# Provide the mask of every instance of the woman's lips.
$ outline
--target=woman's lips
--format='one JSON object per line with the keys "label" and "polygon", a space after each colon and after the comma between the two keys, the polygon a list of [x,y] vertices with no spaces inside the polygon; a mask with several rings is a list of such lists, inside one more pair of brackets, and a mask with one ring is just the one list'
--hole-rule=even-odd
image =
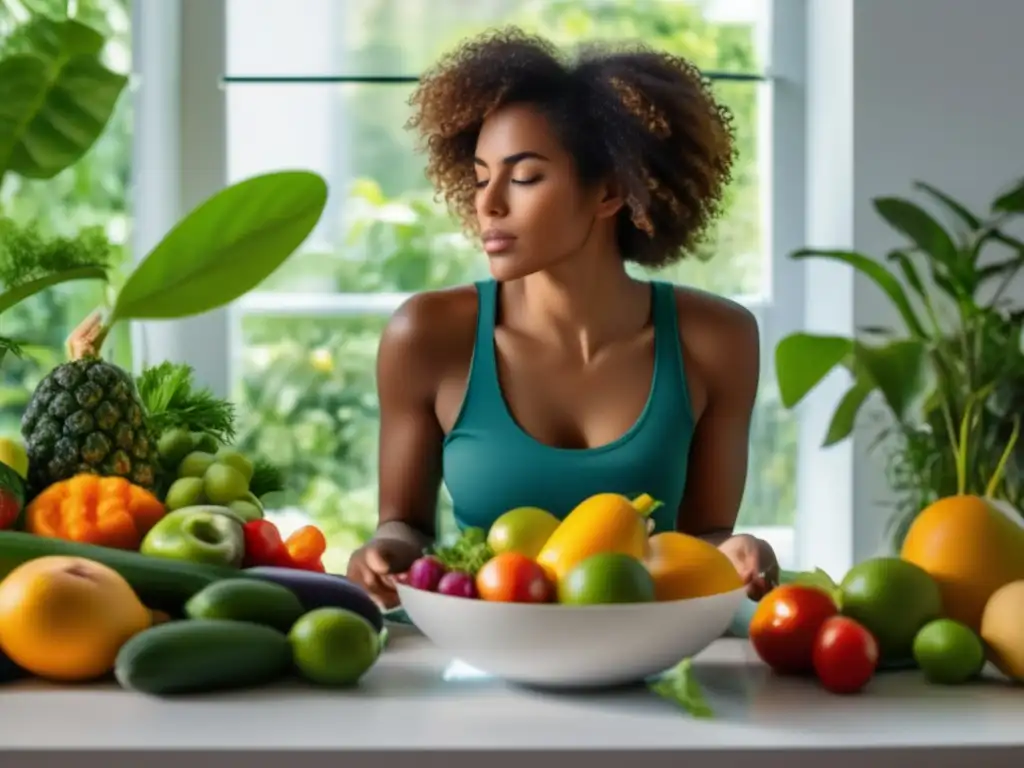
{"label": "woman's lips", "polygon": [[501,253],[506,251],[512,248],[515,242],[516,238],[509,236],[500,236],[485,239],[483,245],[486,252],[490,255]]}

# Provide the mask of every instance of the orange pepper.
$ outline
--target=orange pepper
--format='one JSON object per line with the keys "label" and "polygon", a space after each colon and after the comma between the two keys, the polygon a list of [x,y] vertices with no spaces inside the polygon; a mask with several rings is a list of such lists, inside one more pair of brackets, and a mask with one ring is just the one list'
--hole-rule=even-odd
{"label": "orange pepper", "polygon": [[38,535],[122,549],[137,550],[145,535],[167,510],[155,495],[122,477],[105,477],[84,473],[49,486],[27,505],[25,517],[25,527],[28,532]]}
{"label": "orange pepper", "polygon": [[294,531],[285,541],[285,546],[292,561],[300,568],[306,565],[315,566],[326,550],[327,544],[325,537],[318,527],[311,525],[306,525]]}

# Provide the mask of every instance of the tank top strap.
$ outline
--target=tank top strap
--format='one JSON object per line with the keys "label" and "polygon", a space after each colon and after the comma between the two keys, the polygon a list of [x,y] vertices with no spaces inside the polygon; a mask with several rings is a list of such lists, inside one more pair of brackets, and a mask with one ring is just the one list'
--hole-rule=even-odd
{"label": "tank top strap", "polygon": [[473,429],[485,428],[491,432],[505,428],[505,406],[499,383],[494,336],[498,297],[498,283],[493,280],[482,280],[475,282],[478,298],[478,307],[474,345],[463,403],[449,439],[454,432],[472,425]]}
{"label": "tank top strap", "polygon": [[497,380],[497,366],[494,351],[494,335],[497,316],[498,284],[494,279],[476,281],[478,305],[475,340],[471,369],[471,377],[481,381],[492,379]]}
{"label": "tank top strap", "polygon": [[683,349],[680,334],[675,285],[665,281],[654,281],[653,308],[652,313],[655,332],[655,352],[658,363],[659,377],[669,392],[681,393],[686,402],[686,408],[690,411],[689,392],[686,377]]}

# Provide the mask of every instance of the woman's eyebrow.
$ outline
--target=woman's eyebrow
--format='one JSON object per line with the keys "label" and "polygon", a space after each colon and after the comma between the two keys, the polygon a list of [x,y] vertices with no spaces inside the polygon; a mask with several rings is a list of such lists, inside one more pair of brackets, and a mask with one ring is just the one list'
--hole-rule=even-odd
{"label": "woman's eyebrow", "polygon": [[[549,161],[549,158],[537,152],[531,151],[524,151],[507,156],[501,160],[504,165],[513,165],[525,159],[533,159]],[[479,157],[474,157],[474,164],[487,167],[487,163]]]}

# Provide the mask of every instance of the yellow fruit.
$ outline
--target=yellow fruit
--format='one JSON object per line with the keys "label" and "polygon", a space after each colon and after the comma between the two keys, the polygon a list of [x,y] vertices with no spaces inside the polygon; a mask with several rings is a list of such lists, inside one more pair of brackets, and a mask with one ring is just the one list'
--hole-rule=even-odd
{"label": "yellow fruit", "polygon": [[561,580],[573,567],[592,555],[604,553],[621,553],[644,561],[647,549],[647,517],[658,505],[651,497],[645,494],[632,501],[620,494],[602,493],[593,496],[580,503],[561,523],[547,540],[535,559],[556,582]]}
{"label": "yellow fruit", "polygon": [[534,507],[522,507],[508,511],[495,520],[488,532],[487,543],[496,554],[514,552],[532,559],[536,557],[550,537],[559,525],[558,519],[545,510]]}
{"label": "yellow fruit", "polygon": [[0,463],[4,464],[8,466],[24,479],[27,478],[29,463],[28,455],[23,445],[16,441],[6,438],[0,438]]}
{"label": "yellow fruit", "polygon": [[958,495],[938,500],[920,513],[911,524],[901,550],[901,558],[919,566],[935,579],[941,590],[945,615],[978,631],[986,604],[994,592],[1008,583],[1024,579],[1024,528],[1009,517],[1017,511],[1003,512],[993,501],[974,495]]}
{"label": "yellow fruit", "polygon": [[988,656],[993,665],[1014,682],[1024,682],[1024,580],[1018,580],[1004,585],[994,592],[986,604],[981,621],[980,635],[988,647]]}
{"label": "yellow fruit", "polygon": [[107,566],[79,557],[47,556],[28,561],[11,571],[0,584],[0,646],[10,659],[30,673],[51,680],[69,682],[92,680],[108,673],[113,667],[118,650],[130,637],[152,625],[153,617],[123,577]]}
{"label": "yellow fruit", "polygon": [[656,601],[678,600],[704,597],[732,591],[743,587],[743,582],[732,562],[715,546],[701,539],[678,532],[666,532],[650,536],[645,564],[654,581]]}

